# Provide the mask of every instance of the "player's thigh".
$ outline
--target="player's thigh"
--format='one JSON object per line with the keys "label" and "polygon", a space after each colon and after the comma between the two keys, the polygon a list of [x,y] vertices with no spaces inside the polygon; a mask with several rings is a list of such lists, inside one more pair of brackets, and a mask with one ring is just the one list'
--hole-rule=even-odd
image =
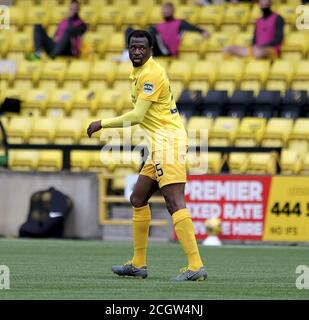
{"label": "player's thigh", "polygon": [[133,207],[141,207],[146,205],[153,194],[153,193],[157,191],[159,187],[157,181],[153,179],[148,176],[141,174],[140,174],[135,185],[132,193],[130,199],[131,203]]}

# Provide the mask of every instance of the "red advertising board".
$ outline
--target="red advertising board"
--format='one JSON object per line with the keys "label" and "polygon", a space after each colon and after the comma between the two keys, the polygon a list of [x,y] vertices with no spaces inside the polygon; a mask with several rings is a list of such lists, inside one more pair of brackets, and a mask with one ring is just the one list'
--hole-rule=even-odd
{"label": "red advertising board", "polygon": [[195,230],[196,238],[201,240],[206,238],[205,226],[204,225],[205,221],[210,218],[220,218],[222,222],[222,230],[219,236],[221,240],[262,240],[270,186],[271,176],[238,176],[228,175],[224,176],[200,175],[193,175],[188,177],[185,191],[187,206],[192,216]]}

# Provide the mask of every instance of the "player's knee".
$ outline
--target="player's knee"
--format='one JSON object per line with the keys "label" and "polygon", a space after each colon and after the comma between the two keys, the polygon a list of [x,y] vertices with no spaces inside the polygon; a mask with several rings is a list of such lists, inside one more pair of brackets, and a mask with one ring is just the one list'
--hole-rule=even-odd
{"label": "player's knee", "polygon": [[165,197],[166,206],[168,211],[170,214],[171,215],[177,211],[185,207],[185,202],[175,198],[176,197],[171,198],[167,197]]}
{"label": "player's knee", "polygon": [[140,198],[141,197],[137,197],[137,195],[133,193],[132,193],[130,197],[130,202],[132,206],[136,208],[144,206],[147,204],[147,200],[146,202],[145,200]]}

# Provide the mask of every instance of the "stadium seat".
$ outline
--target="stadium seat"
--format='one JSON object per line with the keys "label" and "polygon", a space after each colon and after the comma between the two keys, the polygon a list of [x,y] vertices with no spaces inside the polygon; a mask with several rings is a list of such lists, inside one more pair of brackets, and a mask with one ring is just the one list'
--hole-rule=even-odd
{"label": "stadium seat", "polygon": [[25,14],[26,14],[25,9],[21,6],[15,5],[10,7],[9,16],[10,14],[10,24],[12,25],[16,25],[18,29],[20,29],[24,27],[26,17]]}
{"label": "stadium seat", "polygon": [[106,49],[108,41],[106,38],[102,37],[102,34],[99,32],[87,32],[83,35],[82,42],[82,51],[89,51],[92,55],[94,58],[96,54],[102,56],[104,56]]}
{"label": "stadium seat", "polygon": [[46,108],[48,102],[49,94],[47,90],[41,89],[32,89],[28,91],[22,104],[22,111],[29,114],[37,115],[41,115],[45,114]]}
{"label": "stadium seat", "polygon": [[98,88],[99,89],[102,84],[102,83],[106,82],[110,85],[113,81],[115,76],[116,69],[116,65],[115,62],[104,60],[95,61],[90,70],[90,75],[89,79],[88,86],[94,89],[94,88]]}
{"label": "stadium seat", "polygon": [[215,120],[209,135],[209,145],[212,146],[231,146],[233,143],[238,127],[240,121],[238,118],[224,117],[219,117],[215,119]]}
{"label": "stadium seat", "polygon": [[66,116],[70,111],[72,107],[74,97],[74,93],[72,91],[64,89],[56,89],[51,92],[46,108],[46,114],[52,116]]}
{"label": "stadium seat", "polygon": [[264,134],[265,129],[266,125],[266,119],[262,118],[246,117],[248,118],[243,118],[239,126],[234,143],[236,147],[255,147],[259,145]]}
{"label": "stadium seat", "polygon": [[88,155],[89,159],[88,167],[88,171],[104,173],[108,173],[112,170],[113,166],[112,155],[111,157],[111,152],[105,151],[89,151]]}
{"label": "stadium seat", "polygon": [[[56,25],[58,25],[63,19],[67,18],[69,11],[69,10],[67,5],[60,5],[58,3],[56,9],[52,8],[51,7],[50,14],[49,24]],[[81,8],[83,7],[82,5]],[[46,2],[48,2],[47,0]]]}
{"label": "stadium seat", "polygon": [[[122,19],[122,24],[126,26],[139,25],[143,25],[144,27],[144,23],[143,18],[144,18],[146,13],[146,9],[144,6],[136,5],[130,5],[125,11],[123,14]],[[122,42],[124,42],[124,37],[122,34]]]}
{"label": "stadium seat", "polygon": [[208,54],[212,52],[216,52],[221,53],[222,49],[226,46],[232,45],[234,40],[234,36],[229,33],[225,32],[213,32],[215,33],[211,34],[210,38],[207,42],[203,42],[200,47],[200,53],[202,57],[206,52],[208,58]]}
{"label": "stadium seat", "polygon": [[279,163],[281,171],[281,174],[298,174],[301,168],[302,164],[302,160],[299,153],[295,150],[289,149],[284,149],[281,151],[281,155]]}
{"label": "stadium seat", "polygon": [[297,119],[301,114],[304,107],[307,103],[307,92],[305,91],[293,90],[287,90],[282,98],[281,102],[279,106],[279,116],[281,117]]}
{"label": "stadium seat", "polygon": [[216,90],[209,90],[204,98],[200,107],[202,116],[210,117],[214,118],[222,114],[223,108],[227,102],[228,100],[228,95],[226,90],[222,91]]}
{"label": "stadium seat", "polygon": [[285,82],[286,81],[278,80],[267,80],[265,87],[266,90],[273,91],[278,91],[283,95],[285,91],[286,91],[288,86],[287,85]]}
{"label": "stadium seat", "polygon": [[296,119],[290,136],[290,141],[293,140],[307,140],[309,143],[309,130],[308,132],[309,124],[309,119],[303,118],[298,118],[300,119]]}
{"label": "stadium seat", "polygon": [[38,171],[52,172],[56,171],[60,171],[62,168],[62,152],[57,150],[53,151],[41,151],[39,152],[39,156],[37,168]]}
{"label": "stadium seat", "polygon": [[295,6],[294,2],[293,4],[289,3],[291,4],[281,4],[277,6],[276,11],[276,12],[282,16],[286,23],[293,24],[295,24],[296,18]]}
{"label": "stadium seat", "polygon": [[249,153],[249,161],[246,173],[251,174],[276,174],[277,169],[276,154],[274,153]]}
{"label": "stadium seat", "polygon": [[72,61],[69,66],[66,74],[64,80],[64,87],[68,89],[76,89],[78,90],[85,86],[88,80],[90,71],[91,63],[87,61]]}
{"label": "stadium seat", "polygon": [[[186,167],[189,174],[206,174],[208,171],[208,152],[201,152],[197,153],[193,152],[188,152],[187,157]],[[220,156],[222,155],[219,152]]]}
{"label": "stadium seat", "polygon": [[49,24],[51,11],[54,11],[52,10],[47,10],[44,6],[36,5],[35,6],[31,6],[31,10],[27,10],[26,13],[26,18],[25,23],[26,25],[43,24],[41,25],[46,26]]}
{"label": "stadium seat", "polygon": [[172,60],[171,64],[168,71],[169,78],[173,81],[182,81],[184,85],[186,85],[190,79],[191,73],[191,67],[192,67],[188,62],[176,60]]}
{"label": "stadium seat", "polygon": [[250,61],[245,65],[242,77],[242,81],[251,80],[256,80],[263,84],[267,78],[270,70],[270,61],[268,60],[252,60],[254,61]]}
{"label": "stadium seat", "polygon": [[[20,32],[21,33],[16,33],[12,36],[10,40],[10,44],[7,57],[10,59],[17,58],[15,57],[21,58],[25,55],[24,54],[31,51],[33,46],[33,42],[31,34]],[[18,52],[18,55],[14,54]]]}
{"label": "stadium seat", "polygon": [[239,46],[246,47],[250,47],[252,44],[252,33],[250,32],[238,32],[237,37],[234,38],[234,45]]}
{"label": "stadium seat", "polygon": [[220,66],[218,70],[217,81],[221,81],[232,80],[237,83],[238,83],[242,75],[244,65],[242,60],[230,60],[228,61],[224,61]]}
{"label": "stadium seat", "polygon": [[120,6],[110,5],[106,5],[108,6],[104,6],[104,10],[101,10],[99,11],[100,13],[98,17],[98,24],[113,24],[117,26],[120,26],[121,22],[121,18],[122,12],[124,8],[118,7]]}
{"label": "stadium seat", "polygon": [[113,89],[107,89],[101,94],[97,107],[97,112],[101,109],[113,109],[117,112],[122,109],[123,104],[124,102],[124,98],[123,93],[117,90]]}
{"label": "stadium seat", "polygon": [[36,169],[38,162],[38,151],[28,150],[10,150],[9,152],[8,159],[8,163],[10,170],[19,171],[31,171]]}
{"label": "stadium seat", "polygon": [[293,76],[293,80],[292,85],[297,81],[309,81],[309,61],[307,60],[301,60],[297,65],[295,72],[295,73]]}
{"label": "stadium seat", "polygon": [[198,91],[184,90],[179,98],[177,102],[177,107],[179,111],[180,114],[183,115],[188,118],[194,115],[198,115],[199,113],[199,108],[202,101],[202,92]]}
{"label": "stadium seat", "polygon": [[197,20],[198,12],[198,8],[195,6],[186,4],[184,5],[180,4],[182,5],[177,5],[175,8],[175,16],[179,19],[185,20],[189,22],[189,23],[196,24]]}
{"label": "stadium seat", "polygon": [[82,124],[80,119],[68,118],[60,118],[58,122],[56,130],[55,138],[54,140],[56,144],[77,144],[80,134],[82,128]]}
{"label": "stadium seat", "polygon": [[40,74],[42,67],[42,62],[38,61],[19,61],[17,64],[17,69],[13,79],[14,83],[14,87],[30,88],[35,85],[37,84]]}
{"label": "stadium seat", "polygon": [[124,80],[129,81],[129,77],[132,70],[132,64],[129,60],[128,62],[123,62],[118,64],[116,68],[115,80]]}
{"label": "stadium seat", "polygon": [[252,24],[254,24],[258,18],[260,18],[262,14],[261,15],[261,10],[259,5],[257,4],[259,3],[255,3],[252,7],[249,18],[249,22]]}
{"label": "stadium seat", "polygon": [[227,116],[233,117],[237,117],[241,118],[247,115],[249,107],[252,104],[254,97],[253,91],[248,91],[236,90],[232,93],[234,94],[229,98],[228,103],[226,106],[226,112]]}
{"label": "stadium seat", "polygon": [[29,117],[26,117],[16,116],[12,118],[8,124],[7,129],[8,143],[12,144],[25,143],[27,142],[30,134],[33,119]]}
{"label": "stadium seat", "polygon": [[170,85],[173,96],[176,102],[179,98],[184,88],[184,86],[182,82],[183,81],[170,81]]}
{"label": "stadium seat", "polygon": [[110,37],[107,45],[106,52],[110,54],[118,54],[122,52],[125,48],[125,40],[124,33],[122,32],[114,32]]}
{"label": "stadium seat", "polygon": [[201,61],[196,62],[192,68],[191,81],[206,81],[211,85],[213,84],[216,79],[217,73],[217,66],[213,63],[209,61],[199,60]]}
{"label": "stadium seat", "polygon": [[189,90],[196,91],[201,91],[203,96],[205,96],[207,93],[210,87],[209,83],[204,81],[190,81],[188,88]]}
{"label": "stadium seat", "polygon": [[285,83],[289,85],[292,79],[294,71],[294,63],[290,61],[282,60],[275,60],[270,70],[269,77],[268,75],[268,80],[280,80]]}
{"label": "stadium seat", "polygon": [[252,116],[257,117],[269,118],[273,115],[273,111],[277,108],[280,102],[281,96],[280,98],[280,93],[279,91],[275,91],[261,90],[255,100],[251,108],[252,110]]}
{"label": "stadium seat", "polygon": [[80,134],[79,144],[84,145],[99,145],[100,143],[100,137],[103,132],[104,131],[100,131],[96,132],[89,138],[87,134],[87,129],[91,122],[99,120],[99,118],[95,117],[90,117],[82,119],[82,124]]}
{"label": "stadium seat", "polygon": [[227,162],[229,169],[229,173],[236,174],[243,174],[246,172],[249,161],[249,157],[247,153],[241,152],[231,152],[228,157]]}
{"label": "stadium seat", "polygon": [[39,85],[41,88],[52,89],[57,87],[61,85],[65,76],[67,68],[67,64],[65,61],[55,60],[53,61],[47,61],[45,62],[40,76]]}
{"label": "stadium seat", "polygon": [[94,90],[90,89],[84,89],[77,91],[74,95],[74,101],[72,106],[71,115],[72,116],[77,118],[79,114],[82,118],[88,117],[96,111],[99,99],[99,91]]}
{"label": "stadium seat", "polygon": [[304,157],[300,172],[300,174],[305,175],[309,175],[309,153],[306,153]]}
{"label": "stadium seat", "polygon": [[287,140],[289,137],[292,130],[293,125],[293,121],[292,119],[280,118],[270,118],[266,126],[265,132],[262,140],[261,145],[267,147],[282,147],[286,146]]}
{"label": "stadium seat", "polygon": [[0,32],[0,54],[2,57],[6,57],[8,50],[9,50],[11,38],[11,34],[8,32]]}
{"label": "stadium seat", "polygon": [[248,6],[242,6],[237,4],[235,5],[227,6],[227,7],[224,13],[223,20],[224,24],[238,24],[242,26],[242,27],[247,24],[249,17],[250,12]]}
{"label": "stadium seat", "polygon": [[217,27],[222,23],[224,14],[224,6],[222,5],[212,5],[208,6],[204,6],[199,10],[198,11],[197,23],[200,24],[213,24]]}
{"label": "stadium seat", "polygon": [[202,35],[196,32],[190,32],[188,31],[183,34],[180,45],[179,50],[180,53],[187,52],[199,52],[200,45],[205,41]]}
{"label": "stadium seat", "polygon": [[126,185],[125,182],[125,177],[131,174],[137,173],[136,171],[131,168],[128,168],[119,167],[115,168],[113,174],[117,175],[116,177],[112,178],[111,185],[112,190],[117,191],[124,190]]}
{"label": "stadium seat", "polygon": [[76,172],[80,172],[87,171],[89,163],[89,152],[87,151],[74,150],[71,152],[70,163],[71,171]]}
{"label": "stadium seat", "polygon": [[83,20],[88,24],[92,25],[96,25],[98,21],[99,11],[97,6],[88,4],[88,5],[83,4],[80,9],[80,15]]}
{"label": "stadium seat", "polygon": [[302,80],[295,80],[297,81],[292,81],[292,82],[291,86],[290,86],[292,90],[305,91],[306,91],[308,95],[309,93],[309,79],[308,81]]}
{"label": "stadium seat", "polygon": [[235,81],[233,80],[217,80],[214,85],[214,89],[218,91],[226,91],[228,94],[228,96],[232,96],[233,93],[236,89],[237,85]]}
{"label": "stadium seat", "polygon": [[285,35],[284,42],[281,49],[282,54],[289,53],[296,53],[298,54],[300,58],[304,58],[306,53],[307,53],[309,48],[307,36],[305,34],[298,31],[295,31]]}
{"label": "stadium seat", "polygon": [[35,117],[33,120],[33,124],[31,130],[29,138],[29,143],[32,144],[51,144],[54,142],[54,138],[56,129],[57,121],[55,118],[49,117]]}
{"label": "stadium seat", "polygon": [[213,121],[213,120],[214,119],[205,117],[194,116],[188,119],[187,125],[188,139],[188,143],[190,146],[194,146],[207,145],[208,143],[208,139],[209,133],[212,127]]}

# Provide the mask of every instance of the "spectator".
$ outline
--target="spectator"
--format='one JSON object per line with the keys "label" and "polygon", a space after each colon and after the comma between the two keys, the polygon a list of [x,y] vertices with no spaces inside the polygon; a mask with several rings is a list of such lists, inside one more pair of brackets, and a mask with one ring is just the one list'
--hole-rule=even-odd
{"label": "spectator", "polygon": [[[184,20],[174,18],[174,7],[173,3],[164,3],[162,6],[162,14],[164,21],[154,26],[150,26],[147,31],[151,34],[153,41],[153,56],[177,56],[182,34],[186,31],[191,31],[200,33],[203,37],[208,37],[209,35],[208,31],[202,29],[189,23]],[[115,60],[120,61],[127,61],[129,58],[127,49],[120,57],[115,58]],[[132,28],[128,28],[125,33],[125,42],[127,46],[128,40],[130,34],[134,31]]]}
{"label": "spectator", "polygon": [[252,47],[249,48],[237,46],[229,46],[224,48],[223,51],[226,55],[233,55],[237,56],[242,57],[252,56],[258,59],[265,58],[271,58],[278,57],[280,54],[281,45],[283,41],[284,29],[284,21],[282,17],[276,13],[271,10],[271,0],[259,0],[259,4],[262,12],[262,17],[256,20],[254,34],[252,42]]}
{"label": "spectator", "polygon": [[34,43],[35,51],[32,53],[26,55],[26,59],[31,60],[40,60],[42,53],[42,49],[53,59],[58,56],[78,56],[80,53],[81,43],[81,39],[82,35],[86,32],[87,26],[79,16],[80,5],[78,0],[72,0],[70,4],[69,17],[61,21],[57,29],[53,39],[48,36],[45,30],[42,25],[36,24],[34,27]]}

